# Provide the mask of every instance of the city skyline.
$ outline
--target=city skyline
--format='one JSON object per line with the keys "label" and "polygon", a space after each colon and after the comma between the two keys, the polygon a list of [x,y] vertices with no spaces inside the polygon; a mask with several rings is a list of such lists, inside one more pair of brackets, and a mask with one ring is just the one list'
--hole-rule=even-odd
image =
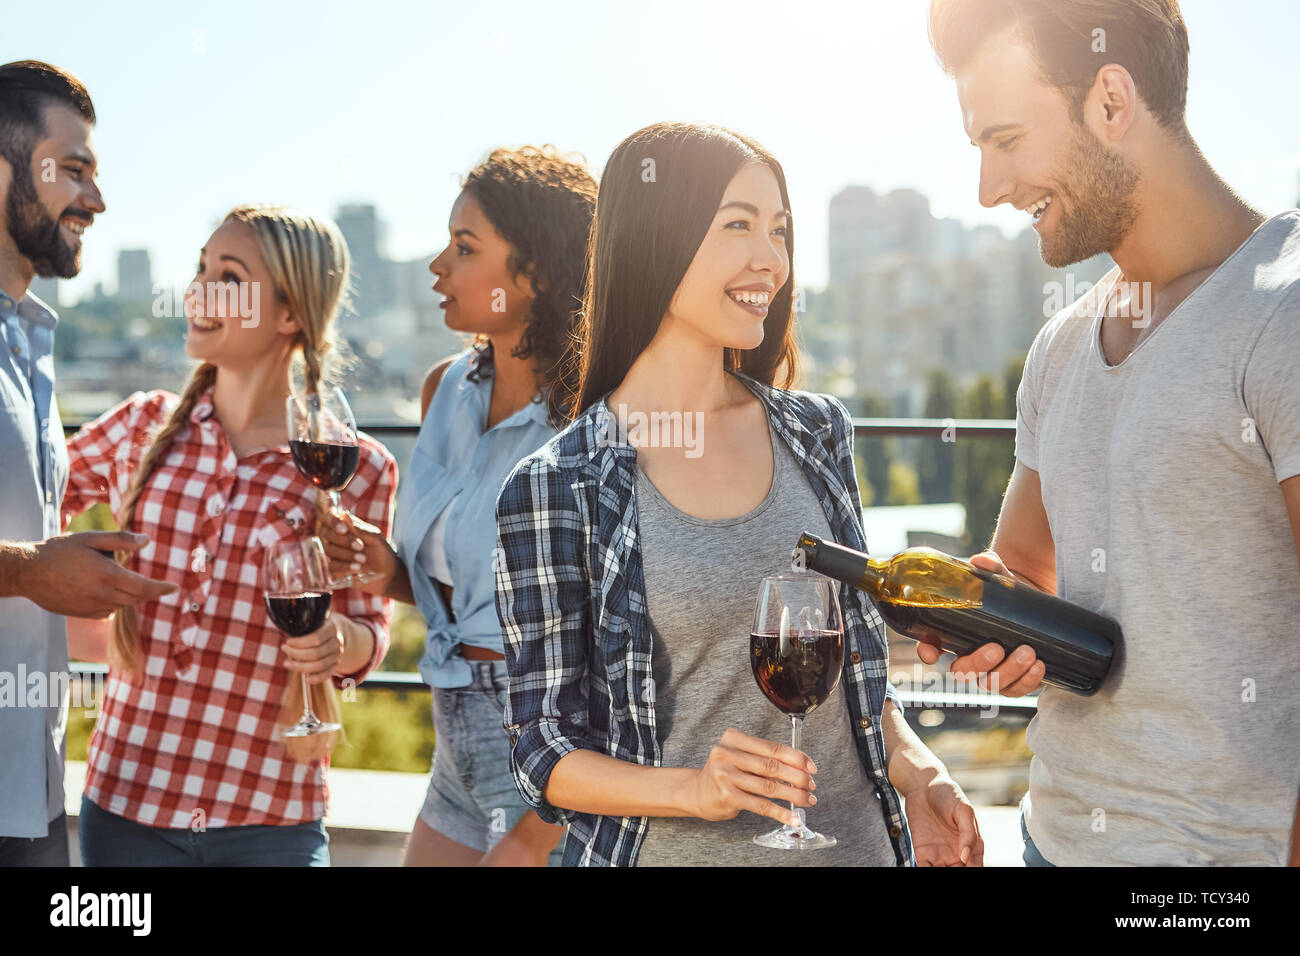
{"label": "city skyline", "polygon": [[[160,2],[144,3],[128,19],[78,0],[62,20],[28,5],[8,12],[4,59],[38,57],[71,69],[88,84],[101,119],[95,131],[108,210],[87,233],[82,275],[64,287],[69,302],[110,281],[119,249],[147,249],[159,281],[184,284],[206,235],[229,207],[245,201],[282,200],[325,212],[346,204],[373,204],[390,224],[388,256],[397,261],[426,256],[444,245],[446,216],[464,174],[494,146],[546,141],[582,153],[598,172],[612,147],[635,128],[665,118],[719,122],[753,135],[783,161],[799,228],[795,276],[804,288],[824,288],[829,271],[826,220],[831,196],[850,183],[883,192],[910,187],[928,196],[936,216],[1018,233],[1027,220],[1012,209],[985,210],[976,199],[978,156],[961,130],[953,84],[936,65],[925,35],[925,0],[836,9],[813,2],[793,12],[776,2],[701,7],[674,1],[643,10],[577,6],[561,19],[512,0],[489,9],[432,10],[413,4],[377,2],[360,11],[338,2],[313,5],[310,13],[234,2],[180,13]],[[1188,123],[1212,164],[1248,200],[1270,214],[1295,205],[1300,188],[1300,132],[1276,120],[1274,103],[1297,99],[1300,78],[1284,68],[1300,17],[1293,4],[1272,0],[1243,5],[1183,0],[1191,41]]]}

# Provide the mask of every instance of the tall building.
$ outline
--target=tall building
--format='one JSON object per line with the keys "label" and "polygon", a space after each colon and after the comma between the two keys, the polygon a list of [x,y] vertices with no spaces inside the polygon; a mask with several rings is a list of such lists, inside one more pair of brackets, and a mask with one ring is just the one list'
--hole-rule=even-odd
{"label": "tall building", "polygon": [[954,219],[935,219],[924,196],[913,190],[897,190],[881,196],[865,186],[842,189],[830,202],[829,291],[835,306],[831,321],[848,325],[857,391],[885,397],[895,415],[918,415],[923,407],[929,371],[943,367],[965,388],[981,374],[1000,375],[1009,361],[1027,351],[1041,325],[1055,309],[1049,305],[1066,295],[1071,301],[1084,291],[1080,283],[1097,279],[1109,266],[1106,256],[1070,267],[1075,279],[1044,265],[1035,232],[1028,228],[1009,240],[994,226],[966,227]]}
{"label": "tall building", "polygon": [[117,290],[117,299],[127,302],[146,302],[154,298],[150,257],[147,249],[123,249],[118,252],[117,271],[118,277]]}
{"label": "tall building", "polygon": [[351,258],[352,304],[358,316],[363,320],[371,319],[393,304],[393,279],[391,265],[384,255],[384,227],[373,204],[345,204],[339,207],[336,221],[346,240]]}

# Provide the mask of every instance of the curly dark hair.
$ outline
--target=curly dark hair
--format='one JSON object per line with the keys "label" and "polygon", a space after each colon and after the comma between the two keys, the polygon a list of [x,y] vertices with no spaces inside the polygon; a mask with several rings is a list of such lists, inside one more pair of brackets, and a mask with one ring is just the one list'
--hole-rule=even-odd
{"label": "curly dark hair", "polygon": [[[496,149],[467,175],[461,188],[474,197],[495,229],[512,247],[506,264],[515,279],[522,273],[528,276],[534,296],[521,342],[511,353],[517,358],[535,358],[539,389],[548,405],[548,419],[553,427],[562,427],[577,388],[577,367],[570,353],[585,288],[585,259],[597,196],[597,182],[578,154],[564,155],[550,145]],[[470,380],[480,381],[491,376],[494,346],[483,334],[474,340],[475,356],[471,359]]]}

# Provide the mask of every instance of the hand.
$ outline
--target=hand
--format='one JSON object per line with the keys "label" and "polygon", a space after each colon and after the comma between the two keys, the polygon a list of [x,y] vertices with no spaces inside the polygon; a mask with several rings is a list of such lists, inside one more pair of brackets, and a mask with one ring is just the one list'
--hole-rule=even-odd
{"label": "hand", "polygon": [[[949,669],[956,680],[968,680],[974,675],[981,688],[1010,697],[1024,696],[1040,688],[1046,668],[1029,646],[1021,645],[1008,657],[1000,644],[990,643],[981,646],[970,654],[959,657],[952,661]],[[1014,579],[1014,575],[995,552],[987,551],[971,556],[970,563],[980,569],[1000,574]],[[918,642],[917,655],[926,664],[935,664],[943,653],[940,648],[928,642]]]}
{"label": "hand", "polygon": [[549,856],[566,830],[562,825],[549,824],[542,820],[535,811],[527,811],[507,834],[479,860],[478,866],[546,867]]}
{"label": "hand", "polygon": [[128,570],[103,553],[117,551],[138,552],[150,543],[147,536],[124,532],[83,532],[53,537],[44,541],[17,546],[16,595],[27,598],[46,610],[56,614],[97,619],[107,617],[120,607],[147,603],[180,589],[175,583],[150,579]]}
{"label": "hand", "polygon": [[904,795],[904,807],[918,866],[983,866],[984,845],[974,810],[961,789],[946,773],[941,773]]}
{"label": "hand", "polygon": [[329,680],[343,655],[343,641],[341,631],[337,624],[335,614],[331,613],[322,627],[308,635],[286,638],[282,646],[287,658],[285,666],[292,671],[305,674],[309,684],[319,684]]}
{"label": "hand", "polygon": [[711,751],[705,766],[695,773],[686,802],[692,815],[706,820],[717,821],[734,819],[742,809],[773,818],[783,824],[797,824],[790,809],[773,801],[786,800],[804,808],[815,804],[813,773],[817,767],[807,755],[789,746],[746,735],[734,729],[727,729]]}
{"label": "hand", "polygon": [[384,596],[392,579],[397,561],[396,552],[379,529],[347,512],[333,512],[318,523],[318,533],[330,563],[330,574],[333,579],[340,579],[350,573],[366,569],[380,572],[379,578],[360,583],[355,587],[367,593]]}

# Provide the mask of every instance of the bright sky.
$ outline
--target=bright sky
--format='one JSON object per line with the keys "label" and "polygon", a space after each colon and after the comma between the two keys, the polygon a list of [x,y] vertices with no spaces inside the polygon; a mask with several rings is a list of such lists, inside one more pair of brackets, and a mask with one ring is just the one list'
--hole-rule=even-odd
{"label": "bright sky", "polygon": [[[930,197],[935,214],[1019,230],[1025,218],[1014,210],[987,211],[976,202],[977,153],[963,134],[951,83],[934,62],[925,34],[926,0],[609,2],[512,0],[459,4],[370,0],[364,3],[155,2],[124,5],[76,0],[55,5],[8,2],[0,38],[0,62],[33,57],[64,66],[85,80],[100,116],[95,136],[108,210],[87,234],[82,276],[65,287],[65,301],[87,292],[96,279],[114,287],[117,251],[125,246],[151,249],[156,280],[189,281],[199,248],[228,207],[247,201],[286,201],[332,215],[343,201],[373,202],[389,225],[388,254],[412,259],[441,249],[458,178],[495,146],[543,142],[582,152],[598,171],[615,144],[637,128],[666,118],[714,122],[740,129],[766,145],[785,166],[799,232],[795,269],[801,284],[816,288],[826,281],[826,203],[845,184],[916,188]],[[1182,0],[1191,39],[1189,126],[1212,163],[1247,199],[1270,213],[1295,205],[1300,188],[1300,131],[1293,120],[1300,89],[1294,51],[1300,16],[1295,0]]]}

